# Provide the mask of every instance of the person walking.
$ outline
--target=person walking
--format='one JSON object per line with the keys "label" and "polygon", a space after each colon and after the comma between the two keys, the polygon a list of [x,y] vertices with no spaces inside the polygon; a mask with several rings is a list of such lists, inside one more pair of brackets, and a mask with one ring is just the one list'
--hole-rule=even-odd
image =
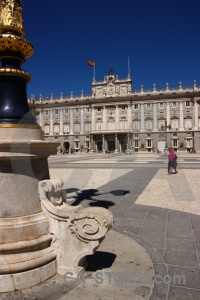
{"label": "person walking", "polygon": [[171,175],[172,173],[173,168],[174,170],[176,175],[178,173],[177,170],[177,156],[174,150],[175,149],[169,148],[168,151],[169,151],[168,160],[168,174]]}

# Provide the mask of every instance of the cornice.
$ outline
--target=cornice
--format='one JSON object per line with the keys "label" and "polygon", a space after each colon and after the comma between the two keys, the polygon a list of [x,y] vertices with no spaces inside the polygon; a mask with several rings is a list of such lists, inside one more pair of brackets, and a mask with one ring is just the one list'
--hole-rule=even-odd
{"label": "cornice", "polygon": [[140,96],[130,95],[122,97],[99,98],[95,98],[83,101],[81,99],[81,101],[59,102],[56,103],[50,102],[47,104],[41,104],[37,103],[31,104],[28,105],[32,108],[37,108],[44,107],[42,108],[51,107],[59,107],[63,106],[67,107],[74,106],[81,106],[85,105],[86,106],[94,104],[102,104],[113,103],[113,104],[117,102],[119,106],[120,101],[121,103],[126,102],[128,101],[133,102],[152,101],[158,101],[162,100],[169,101],[167,100],[186,98],[184,99],[200,97],[200,91],[196,91],[198,92],[191,92],[187,93],[187,92],[175,94],[154,95],[149,95],[151,96],[144,95]]}

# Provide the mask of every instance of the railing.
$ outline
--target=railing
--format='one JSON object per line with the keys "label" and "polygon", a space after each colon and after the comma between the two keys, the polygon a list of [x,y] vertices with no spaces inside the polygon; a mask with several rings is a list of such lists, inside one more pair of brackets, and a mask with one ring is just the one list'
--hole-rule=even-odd
{"label": "railing", "polygon": [[[144,89],[138,90],[136,90],[128,92],[127,95],[140,96],[154,95],[165,94],[181,93],[186,92],[190,93],[191,92],[199,92],[200,90],[200,86],[188,86],[190,87],[185,87],[158,89],[142,90]],[[57,103],[74,102],[90,100],[97,98],[92,95],[91,93],[90,95],[86,95],[76,96],[72,95],[67,97],[61,96],[63,97],[58,97],[54,98],[50,97],[51,98],[46,97],[45,99],[42,95],[40,98],[32,98],[28,99],[28,103],[31,104],[47,104],[54,103],[59,102]],[[126,96],[124,95],[116,94],[118,95],[112,95],[120,98]],[[107,97],[107,95],[104,96]]]}

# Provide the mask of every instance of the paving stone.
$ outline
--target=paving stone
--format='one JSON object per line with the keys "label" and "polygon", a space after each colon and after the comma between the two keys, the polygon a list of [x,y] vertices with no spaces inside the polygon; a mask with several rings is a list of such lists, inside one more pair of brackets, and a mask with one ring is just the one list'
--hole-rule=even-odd
{"label": "paving stone", "polygon": [[166,295],[168,291],[169,286],[170,285],[165,282],[165,276],[168,275],[167,269],[165,264],[156,264],[155,262],[154,267],[154,292],[161,294],[162,294]]}
{"label": "paving stone", "polygon": [[[167,228],[167,237],[170,238],[182,238],[184,239],[191,238],[191,237],[193,234],[192,229],[189,228],[189,226],[185,228],[185,231],[184,229],[180,227],[176,227],[176,225],[171,225],[169,224]],[[187,224],[188,226],[188,223]]]}
{"label": "paving stone", "polygon": [[164,237],[165,235],[165,229],[163,228],[152,228],[154,229],[147,227],[141,227],[140,234],[141,236],[145,236],[156,237],[154,236]]}
{"label": "paving stone", "polygon": [[153,291],[152,295],[151,295],[149,300],[167,300],[167,296],[165,293],[164,295]]}
{"label": "paving stone", "polygon": [[168,299],[171,300],[199,300],[200,298],[200,290],[186,289],[187,288],[177,287],[170,287],[169,292]]}
{"label": "paving stone", "polygon": [[143,228],[151,228],[153,231],[154,227],[156,229],[160,228],[158,229],[165,231],[166,227],[166,222],[164,220],[152,219],[145,219],[144,223],[143,224]]}
{"label": "paving stone", "polygon": [[167,238],[166,241],[166,248],[167,250],[184,251],[191,251],[196,252],[196,250],[195,243],[193,238],[184,239],[172,238]]}
{"label": "paving stone", "polygon": [[183,266],[195,267],[198,266],[198,261],[196,253],[193,252],[179,251],[166,250],[164,253],[164,259],[167,264]]}
{"label": "paving stone", "polygon": [[138,235],[139,231],[140,231],[140,227],[128,226],[123,226],[119,225],[118,228],[120,231],[121,232],[125,234],[128,232],[133,233],[137,235]]}
{"label": "paving stone", "polygon": [[120,226],[132,226],[139,227],[143,224],[144,220],[142,219],[137,219],[137,220],[133,218],[134,219],[130,218],[123,218],[120,224]]}
{"label": "paving stone", "polygon": [[200,273],[200,269],[198,268],[185,267],[173,266],[169,265],[168,267],[168,271],[170,276],[172,280],[171,285],[180,285],[189,288],[199,289],[199,283]]}

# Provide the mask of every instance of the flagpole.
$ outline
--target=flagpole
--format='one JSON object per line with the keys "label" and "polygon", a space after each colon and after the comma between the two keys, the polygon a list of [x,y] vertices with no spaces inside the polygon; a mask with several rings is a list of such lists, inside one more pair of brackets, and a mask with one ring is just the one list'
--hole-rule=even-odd
{"label": "flagpole", "polygon": [[130,68],[129,55],[128,58],[128,77],[130,77]]}

